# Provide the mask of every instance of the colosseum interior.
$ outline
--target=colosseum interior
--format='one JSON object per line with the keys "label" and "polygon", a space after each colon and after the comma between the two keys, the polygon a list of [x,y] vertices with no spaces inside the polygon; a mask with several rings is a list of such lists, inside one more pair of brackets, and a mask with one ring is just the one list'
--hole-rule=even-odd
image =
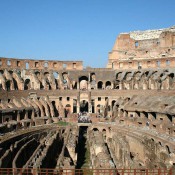
{"label": "colosseum interior", "polygon": [[164,29],[140,31],[136,31],[128,33],[121,33],[117,38],[113,48],[109,54],[108,63],[106,68],[83,68],[83,61],[51,61],[10,58],[0,58],[0,168],[20,168],[25,169],[30,168],[30,175],[36,170],[44,168],[58,170],[64,173],[66,168],[70,170],[79,169],[141,169],[144,173],[147,169],[152,170],[161,168],[171,171],[175,166],[175,50],[175,27]]}

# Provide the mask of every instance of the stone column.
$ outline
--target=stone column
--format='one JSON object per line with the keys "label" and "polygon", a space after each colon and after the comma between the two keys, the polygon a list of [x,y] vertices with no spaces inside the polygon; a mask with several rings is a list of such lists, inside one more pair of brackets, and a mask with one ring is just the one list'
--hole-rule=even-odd
{"label": "stone column", "polygon": [[123,82],[121,80],[119,83],[119,90],[123,90]]}
{"label": "stone column", "polygon": [[20,121],[20,112],[18,110],[17,115],[17,121]]}
{"label": "stone column", "polygon": [[80,84],[78,79],[77,81],[77,88],[79,91],[80,88]]}
{"label": "stone column", "polygon": [[114,84],[115,83],[111,82],[111,89],[114,89]]}
{"label": "stone column", "polygon": [[88,112],[91,113],[92,113],[92,109],[91,100],[91,92],[89,92],[88,95]]}
{"label": "stone column", "polygon": [[80,106],[77,102],[77,113],[81,112],[80,111]]}
{"label": "stone column", "polygon": [[78,92],[77,97],[77,113],[81,112],[80,111],[80,92]]}
{"label": "stone column", "polygon": [[28,119],[28,111],[26,110],[24,119]]}
{"label": "stone column", "polygon": [[33,109],[32,112],[31,119],[34,119],[35,118],[34,111]]}

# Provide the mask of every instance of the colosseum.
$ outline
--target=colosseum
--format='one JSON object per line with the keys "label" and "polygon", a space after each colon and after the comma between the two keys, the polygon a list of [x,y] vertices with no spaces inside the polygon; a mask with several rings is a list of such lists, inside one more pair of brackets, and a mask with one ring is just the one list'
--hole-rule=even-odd
{"label": "colosseum", "polygon": [[0,174],[29,174],[33,175],[44,174],[73,174],[100,175],[104,174],[133,175],[142,174],[147,175],[152,174],[156,175],[175,174],[175,130],[175,26],[169,28],[156,30],[136,31],[119,34],[112,49],[109,53],[108,62],[106,68],[93,68],[89,67],[83,68],[83,61],[73,61],[39,60],[8,58],[0,57]]}

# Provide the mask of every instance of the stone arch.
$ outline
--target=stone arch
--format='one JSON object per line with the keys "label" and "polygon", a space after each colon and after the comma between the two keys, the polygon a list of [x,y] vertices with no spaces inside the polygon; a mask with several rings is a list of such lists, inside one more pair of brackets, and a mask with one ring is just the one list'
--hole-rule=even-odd
{"label": "stone arch", "polygon": [[6,80],[6,87],[7,91],[9,91],[11,86],[11,84],[10,80]]}
{"label": "stone arch", "polygon": [[30,83],[30,79],[26,79],[24,82],[24,90],[29,90],[31,86]]}
{"label": "stone arch", "polygon": [[91,130],[95,131],[99,131],[99,129],[98,128],[94,128]]}
{"label": "stone arch", "polygon": [[88,77],[86,76],[81,76],[80,78],[79,76],[79,81],[81,91],[82,90],[87,90],[88,88]]}
{"label": "stone arch", "polygon": [[65,115],[68,116],[71,112],[71,105],[70,104],[66,104],[65,109]]}
{"label": "stone arch", "polygon": [[116,79],[120,79],[122,74],[122,72],[118,72],[116,75]]}
{"label": "stone arch", "polygon": [[111,104],[112,110],[116,102],[116,100],[112,100]]}
{"label": "stone arch", "polygon": [[57,102],[53,101],[51,102],[54,110],[55,116],[55,117],[59,116],[58,109],[56,107],[56,103]]}
{"label": "stone arch", "polygon": [[174,83],[174,73],[171,73],[167,76],[169,76],[169,86],[172,90],[173,89],[175,88]]}
{"label": "stone arch", "polygon": [[111,85],[112,85],[110,81],[106,81],[105,85],[106,89],[111,89]]}
{"label": "stone arch", "polygon": [[126,72],[125,76],[124,77],[125,80],[128,80],[132,77],[130,77],[132,74],[132,72]]}
{"label": "stone arch", "polygon": [[103,82],[101,81],[100,80],[97,84],[97,88],[99,89],[103,89]]}
{"label": "stone arch", "polygon": [[55,71],[53,73],[54,78],[57,79],[58,79],[59,75],[59,73]]}

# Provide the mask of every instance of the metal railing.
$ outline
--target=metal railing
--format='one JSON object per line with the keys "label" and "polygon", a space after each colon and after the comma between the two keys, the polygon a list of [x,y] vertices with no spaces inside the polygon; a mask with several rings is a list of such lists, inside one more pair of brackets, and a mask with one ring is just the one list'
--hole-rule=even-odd
{"label": "metal railing", "polygon": [[21,168],[0,168],[0,175],[175,175],[175,169],[156,169],[152,170],[148,169],[35,169],[29,168],[25,169]]}

